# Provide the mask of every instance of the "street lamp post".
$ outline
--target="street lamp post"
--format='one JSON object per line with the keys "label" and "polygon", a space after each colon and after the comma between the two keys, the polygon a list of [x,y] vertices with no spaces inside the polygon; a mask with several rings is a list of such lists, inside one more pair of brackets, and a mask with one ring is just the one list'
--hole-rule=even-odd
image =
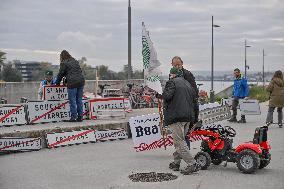
{"label": "street lamp post", "polygon": [[214,89],[213,85],[214,81],[214,51],[213,36],[213,28],[216,27],[221,27],[218,25],[214,25],[213,22],[213,15],[212,18],[212,42],[211,51],[212,49],[211,54],[211,84],[210,97],[210,101],[212,104],[215,100],[214,93]]}
{"label": "street lamp post", "polygon": [[127,77],[129,81],[132,77],[132,72],[131,57],[131,4],[130,0],[128,2],[128,72]]}
{"label": "street lamp post", "polygon": [[248,67],[247,63],[246,53],[247,55],[246,51],[246,48],[251,47],[250,45],[247,45],[246,39],[245,41],[245,78],[247,78],[247,69],[249,69],[249,65]]}
{"label": "street lamp post", "polygon": [[264,52],[264,48],[263,51],[263,59],[262,72],[263,86],[263,90],[265,86],[265,78],[264,65],[264,56],[266,56]]}

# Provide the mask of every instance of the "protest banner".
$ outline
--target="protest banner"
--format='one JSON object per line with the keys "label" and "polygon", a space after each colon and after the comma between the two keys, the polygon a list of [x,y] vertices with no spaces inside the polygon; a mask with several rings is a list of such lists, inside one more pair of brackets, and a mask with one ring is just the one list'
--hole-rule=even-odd
{"label": "protest banner", "polygon": [[39,138],[29,138],[11,137],[3,137],[5,138],[0,138],[0,152],[9,151],[28,151],[39,150],[42,148],[41,143],[41,139]]}
{"label": "protest banner", "polygon": [[69,111],[70,107],[69,106],[68,101],[64,100],[60,101],[31,101],[27,102],[27,112],[28,122],[31,124],[38,123],[57,122],[70,119]]}
{"label": "protest banner", "polygon": [[167,136],[167,138],[163,139],[159,125],[160,119],[160,118],[159,114],[151,114],[134,117],[131,117],[129,121],[132,135],[132,137],[134,144],[134,149],[138,152],[160,148],[164,146],[169,146],[173,145],[173,140],[171,136]]}
{"label": "protest banner", "polygon": [[261,113],[259,104],[258,100],[252,99],[247,100],[241,99],[240,98],[239,103],[241,114],[242,115],[260,115]]}
{"label": "protest banner", "polygon": [[119,98],[101,98],[93,99],[89,101],[90,113],[90,119],[106,118],[113,117],[125,117],[125,107],[124,98]]}
{"label": "protest banner", "polygon": [[68,100],[68,95],[67,88],[66,86],[62,86],[52,85],[50,86],[44,86],[43,91],[43,100]]}
{"label": "protest banner", "polygon": [[97,140],[103,142],[109,140],[125,139],[129,137],[128,136],[125,130],[126,129],[120,128],[119,129],[105,130],[99,130],[95,131],[96,137]]}
{"label": "protest banner", "polygon": [[90,129],[86,130],[74,131],[67,132],[69,131],[58,133],[47,133],[46,136],[47,146],[48,148],[52,148],[56,147],[63,146],[78,144],[86,143],[91,142],[96,142],[96,136],[94,130]]}
{"label": "protest banner", "polygon": [[21,125],[25,124],[27,123],[26,118],[25,108],[23,104],[14,104],[8,105],[10,104],[3,104],[5,105],[0,105],[0,127],[3,126]]}

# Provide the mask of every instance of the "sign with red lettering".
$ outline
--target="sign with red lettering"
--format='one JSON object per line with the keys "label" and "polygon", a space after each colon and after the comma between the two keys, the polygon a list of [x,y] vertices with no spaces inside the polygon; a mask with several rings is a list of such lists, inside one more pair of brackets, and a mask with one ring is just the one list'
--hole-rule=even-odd
{"label": "sign with red lettering", "polygon": [[41,139],[39,138],[27,138],[9,137],[3,137],[5,138],[0,138],[0,152],[5,151],[26,151],[39,150],[42,148],[41,143]]}
{"label": "sign with red lettering", "polygon": [[93,119],[97,119],[98,116],[105,116],[102,114],[112,114],[112,110],[113,112],[117,112],[117,116],[119,114],[124,114],[125,108],[124,98],[96,98],[98,99],[93,99],[89,101],[90,111],[90,118]]}
{"label": "sign with red lettering", "polygon": [[31,124],[38,123],[57,122],[70,119],[69,110],[69,106],[68,101],[64,100],[62,101],[29,101],[27,104],[27,112],[28,122]]}
{"label": "sign with red lettering", "polygon": [[88,130],[72,131],[68,132],[56,133],[48,133],[46,134],[47,146],[48,148],[52,148],[56,147],[63,146],[78,144],[92,142],[96,142],[96,136],[94,130],[90,129]]}
{"label": "sign with red lettering", "polygon": [[7,126],[18,125],[22,125],[27,123],[25,116],[25,109],[23,104],[16,104],[10,105],[6,104],[0,106],[0,126]]}
{"label": "sign with red lettering", "polygon": [[50,85],[52,86],[44,86],[43,91],[43,99],[46,100],[68,100],[68,96],[67,87],[65,86],[54,86]]}

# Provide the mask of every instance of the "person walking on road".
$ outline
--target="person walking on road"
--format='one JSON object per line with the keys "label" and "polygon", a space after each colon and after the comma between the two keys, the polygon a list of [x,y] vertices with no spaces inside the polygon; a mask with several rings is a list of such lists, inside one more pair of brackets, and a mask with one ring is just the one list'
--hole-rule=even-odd
{"label": "person walking on road", "polygon": [[195,92],[192,86],[182,77],[176,77],[180,75],[180,70],[174,67],[170,70],[170,80],[166,84],[165,88],[162,95],[164,103],[164,122],[172,131],[174,146],[176,151],[173,153],[174,161],[169,164],[169,168],[175,171],[179,170],[182,158],[188,165],[185,169],[181,171],[182,174],[187,175],[200,170],[200,165],[195,161],[190,152],[185,140],[187,132],[190,128],[191,124],[195,119],[194,106],[193,104],[195,96]]}
{"label": "person walking on road", "polygon": [[231,118],[227,121],[231,122],[246,123],[245,115],[241,115],[241,118],[238,122],[236,117],[237,115],[237,107],[239,103],[239,99],[248,99],[249,93],[249,88],[247,83],[247,79],[241,75],[240,71],[237,67],[234,71],[235,81],[234,79],[233,92],[233,97],[232,108],[233,114]]}
{"label": "person walking on road", "polygon": [[284,106],[284,86],[283,73],[279,70],[275,72],[273,77],[271,81],[266,89],[270,94],[270,96],[268,112],[266,120],[266,124],[268,125],[272,123],[273,123],[273,113],[275,109],[276,108],[277,108],[278,116],[278,124],[281,129],[283,126],[282,122],[283,118],[283,114],[282,110]]}
{"label": "person walking on road", "polygon": [[83,119],[83,101],[82,103],[83,92],[85,81],[85,79],[83,75],[78,61],[73,58],[66,50],[63,50],[60,55],[60,69],[57,77],[56,84],[59,85],[63,77],[66,77],[67,86],[68,90],[68,97],[70,108],[71,116],[71,120],[70,118],[69,122],[81,122]]}

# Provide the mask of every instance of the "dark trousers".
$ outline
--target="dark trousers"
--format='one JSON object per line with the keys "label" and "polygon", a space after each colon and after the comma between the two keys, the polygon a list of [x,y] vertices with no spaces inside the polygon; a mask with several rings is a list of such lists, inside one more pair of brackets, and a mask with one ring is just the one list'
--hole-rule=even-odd
{"label": "dark trousers", "polygon": [[[273,123],[273,113],[276,107],[269,107],[267,116],[266,121],[266,123]],[[278,117],[278,124],[282,124],[283,116],[282,107],[277,107]]]}
{"label": "dark trousers", "polygon": [[[239,98],[238,97],[234,97],[233,101],[232,102],[232,107],[233,115],[231,116],[236,117],[237,115],[237,107],[239,104]],[[245,119],[245,115],[241,115],[242,119]]]}

